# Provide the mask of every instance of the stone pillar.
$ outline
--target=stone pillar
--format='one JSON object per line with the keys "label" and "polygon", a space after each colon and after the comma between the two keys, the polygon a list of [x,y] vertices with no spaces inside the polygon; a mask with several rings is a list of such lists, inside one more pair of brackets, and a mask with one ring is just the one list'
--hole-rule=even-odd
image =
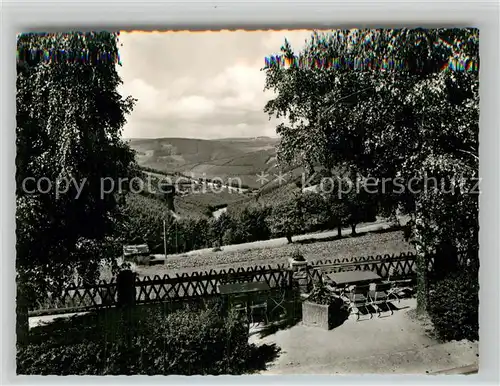
{"label": "stone pillar", "polygon": [[311,280],[309,274],[309,267],[306,261],[297,261],[289,258],[290,268],[292,272],[292,279],[294,286],[298,286],[300,294],[304,294],[308,293],[311,285]]}
{"label": "stone pillar", "polygon": [[292,271],[296,272],[298,271],[307,269],[307,261],[299,261],[292,259],[294,258],[289,258],[288,261],[289,261],[289,265],[292,270]]}

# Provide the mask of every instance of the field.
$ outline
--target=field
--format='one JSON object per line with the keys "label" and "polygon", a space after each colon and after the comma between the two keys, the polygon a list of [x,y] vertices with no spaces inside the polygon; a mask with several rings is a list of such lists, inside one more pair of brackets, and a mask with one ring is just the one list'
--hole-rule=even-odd
{"label": "field", "polygon": [[381,254],[389,254],[414,251],[413,247],[404,240],[402,231],[392,231],[390,232],[376,232],[361,234],[355,237],[345,237],[339,240],[316,240],[315,242],[299,241],[293,244],[269,248],[259,248],[235,251],[208,252],[201,254],[180,255],[167,257],[167,264],[148,267],[138,267],[139,275],[162,275],[178,271],[187,272],[226,268],[232,268],[283,263],[286,263],[292,252],[298,248],[307,260],[314,261],[319,260],[365,256]]}

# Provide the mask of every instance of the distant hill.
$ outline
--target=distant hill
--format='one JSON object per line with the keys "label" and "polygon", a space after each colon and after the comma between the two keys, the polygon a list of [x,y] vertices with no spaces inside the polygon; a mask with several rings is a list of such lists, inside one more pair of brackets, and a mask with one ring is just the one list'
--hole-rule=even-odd
{"label": "distant hill", "polygon": [[[216,209],[226,206],[230,209],[242,208],[252,203],[271,204],[281,201],[292,191],[300,191],[300,182],[305,171],[302,167],[291,168],[282,171],[285,180],[281,180],[276,177],[280,171],[277,166],[275,148],[280,138],[260,137],[254,138],[227,138],[212,140],[181,138],[129,139],[130,146],[137,152],[136,158],[140,166],[144,167],[146,172],[161,178],[166,174],[170,176],[179,173],[187,177],[212,179],[216,177],[222,178],[226,183],[229,178],[240,178],[243,185],[252,189],[241,193],[232,193],[227,190],[219,193],[206,192],[176,196],[175,203],[176,213],[181,217],[207,217]],[[257,175],[264,173],[265,180],[259,180]]]}
{"label": "distant hill", "polygon": [[230,178],[240,178],[242,183],[252,188],[260,188],[262,184],[257,179],[257,175],[263,172],[271,175],[278,172],[276,165],[276,153],[275,148],[280,138],[262,137],[255,138],[228,138],[212,140],[181,138],[129,139],[130,146],[137,152],[136,158],[139,165],[168,173],[178,172],[196,178],[203,177],[210,178],[219,177],[225,181]]}

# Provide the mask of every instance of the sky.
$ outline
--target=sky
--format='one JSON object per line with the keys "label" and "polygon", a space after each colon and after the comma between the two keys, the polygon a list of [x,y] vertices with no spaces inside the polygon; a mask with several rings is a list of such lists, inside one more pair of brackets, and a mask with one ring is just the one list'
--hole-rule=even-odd
{"label": "sky", "polygon": [[138,100],[133,112],[128,117],[123,132],[124,138],[147,138],[176,137],[209,139],[235,137],[276,136],[275,129],[278,122],[263,112],[265,103],[274,96],[271,92],[264,92],[265,72],[259,70],[264,67],[266,56],[278,54],[286,36],[295,51],[300,50],[304,45],[305,40],[311,36],[311,31],[299,30],[295,31],[265,31],[249,32],[245,31],[199,32],[174,32],[152,33],[140,32],[120,33],[120,55],[122,66],[118,66],[118,71],[124,83],[119,90],[124,97],[130,95]]}

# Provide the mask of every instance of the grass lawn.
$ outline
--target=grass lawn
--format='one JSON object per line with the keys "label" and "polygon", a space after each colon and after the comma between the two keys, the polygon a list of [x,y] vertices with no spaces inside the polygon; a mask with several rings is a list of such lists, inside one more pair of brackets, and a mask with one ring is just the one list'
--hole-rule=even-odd
{"label": "grass lawn", "polygon": [[345,237],[339,240],[315,240],[311,242],[307,240],[298,241],[292,244],[262,249],[252,249],[227,252],[223,251],[206,253],[201,255],[177,256],[168,257],[166,265],[159,265],[148,267],[138,267],[138,271],[141,276],[152,275],[162,275],[178,271],[187,272],[226,268],[231,268],[282,263],[286,263],[292,252],[298,248],[307,260],[311,261],[340,258],[346,258],[382,254],[398,254],[402,252],[414,251],[413,247],[404,240],[402,231],[393,231],[389,232],[376,232],[361,234],[355,237]]}

